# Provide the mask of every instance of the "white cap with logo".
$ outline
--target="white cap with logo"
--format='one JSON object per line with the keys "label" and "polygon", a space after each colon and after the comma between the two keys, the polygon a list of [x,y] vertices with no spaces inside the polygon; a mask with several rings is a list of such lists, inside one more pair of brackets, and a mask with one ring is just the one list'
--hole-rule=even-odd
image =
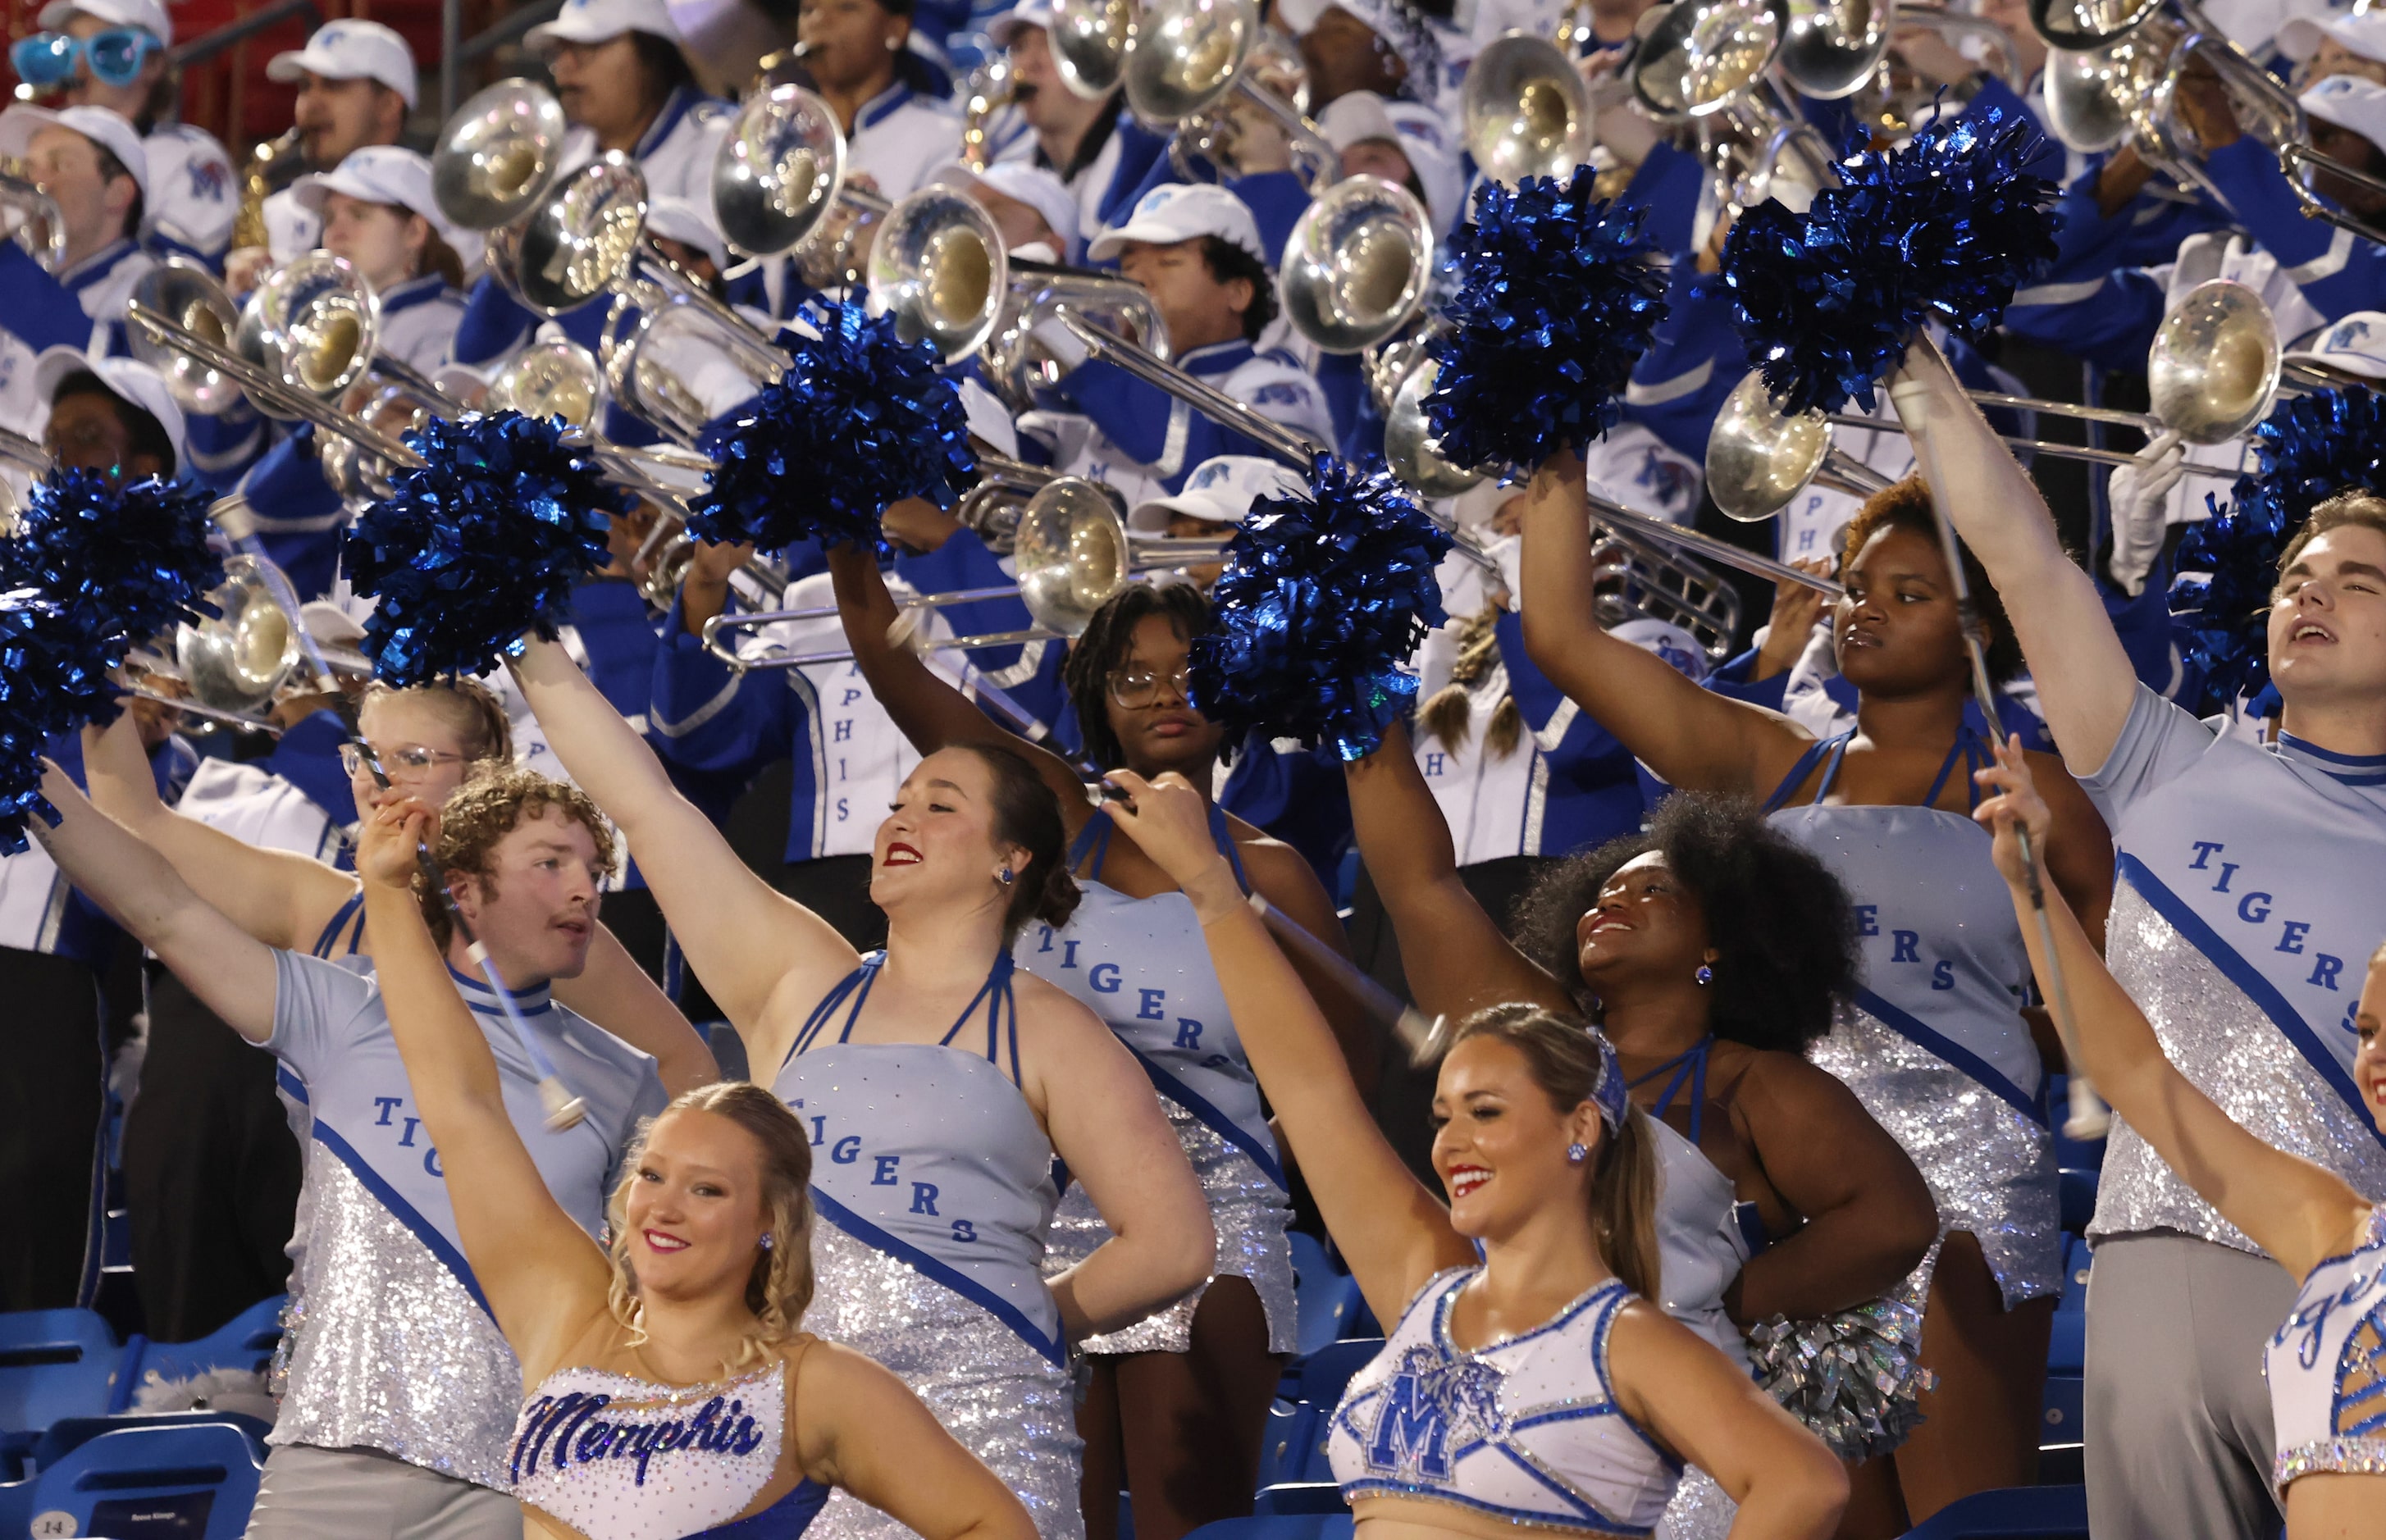
{"label": "white cap with logo", "polygon": [[2279,52],[2299,62],[2313,57],[2324,38],[2333,39],[2346,50],[2361,57],[2386,63],[2386,10],[2362,10],[2321,19],[2310,16],[2294,16],[2280,24],[2275,36]]}
{"label": "white cap with logo", "polygon": [[2373,145],[2386,146],[2386,86],[2356,76],[2330,76],[2304,92],[2297,100],[2307,114],[2361,135]]}
{"label": "white cap with logo", "polygon": [[1165,532],[1173,516],[1183,515],[1211,523],[1238,526],[1249,515],[1257,498],[1305,495],[1305,484],[1289,469],[1271,458],[1227,454],[1204,461],[1187,477],[1181,493],[1144,502],[1136,507],[1126,522],[1130,531],[1148,533]]}
{"label": "white cap with logo", "polygon": [[138,28],[149,32],[162,44],[172,44],[173,31],[165,0],[51,0],[40,12],[37,25],[45,30],[60,30],[77,14],[87,15],[114,25]]}
{"label": "white cap with logo", "polygon": [[1039,29],[1049,32],[1055,21],[1055,13],[1050,0],[1025,0],[1011,9],[995,17],[986,25],[987,35],[998,47],[1010,48],[1021,31],[1030,29]]}
{"label": "white cap with logo", "polygon": [[393,145],[372,145],[351,152],[333,172],[303,175],[291,185],[295,202],[321,218],[328,194],[337,193],[364,202],[402,207],[422,216],[469,266],[474,261],[482,246],[479,234],[453,224],[439,208],[432,190],[432,173],[429,159],[418,152]]}
{"label": "white cap with logo", "polygon": [[975,183],[1035,209],[1061,244],[1053,259],[1065,262],[1075,249],[1079,235],[1080,207],[1075,197],[1052,171],[1021,161],[997,162],[980,170],[957,161],[941,169],[929,179],[931,184],[967,188]]}
{"label": "white cap with logo", "polygon": [[295,82],[308,75],[340,81],[370,79],[399,94],[410,109],[417,104],[419,78],[416,61],[406,40],[390,27],[368,20],[341,19],[327,23],[311,34],[303,49],[277,54],[267,65],[268,79],[283,83]]}
{"label": "white cap with logo", "polygon": [[0,157],[19,158],[27,153],[34,137],[45,127],[61,126],[108,150],[132,177],[145,200],[149,195],[147,154],[132,123],[113,110],[89,104],[55,109],[18,104],[0,112]]}
{"label": "white cap with logo", "polygon": [[1217,236],[1267,263],[1252,212],[1235,194],[1222,187],[1206,184],[1165,184],[1148,192],[1133,209],[1126,223],[1099,233],[1087,246],[1087,258],[1098,263],[1116,256],[1128,244],[1169,245],[1205,236]]}
{"label": "white cap with logo", "polygon": [[169,478],[178,473],[187,457],[185,419],[159,372],[148,364],[125,357],[92,357],[70,346],[55,346],[43,351],[36,363],[34,376],[35,392],[45,406],[52,404],[57,387],[74,373],[88,372],[96,376],[112,394],[147,413],[159,423],[171,446],[175,463],[165,471]]}
{"label": "white cap with logo", "polygon": [[663,0],[569,0],[554,20],[531,29],[525,35],[525,43],[535,52],[549,53],[557,44],[599,44],[631,31],[647,32],[678,44],[684,40]]}
{"label": "white cap with logo", "polygon": [[2386,312],[2365,311],[2347,314],[2324,329],[2303,346],[2288,350],[2283,358],[2290,363],[2310,363],[2375,380],[2386,380]]}

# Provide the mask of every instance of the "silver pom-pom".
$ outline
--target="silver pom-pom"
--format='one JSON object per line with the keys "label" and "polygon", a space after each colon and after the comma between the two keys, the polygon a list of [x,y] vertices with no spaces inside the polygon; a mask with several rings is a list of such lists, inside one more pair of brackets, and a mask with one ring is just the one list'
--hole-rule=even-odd
{"label": "silver pom-pom", "polygon": [[1881,1299],[1825,1318],[1795,1322],[1778,1315],[1750,1328],[1749,1339],[1761,1384],[1842,1459],[1862,1461],[1900,1447],[1921,1420],[1918,1395],[1935,1385],[1935,1376],[1917,1362],[1922,1323],[1918,1311],[1897,1300]]}

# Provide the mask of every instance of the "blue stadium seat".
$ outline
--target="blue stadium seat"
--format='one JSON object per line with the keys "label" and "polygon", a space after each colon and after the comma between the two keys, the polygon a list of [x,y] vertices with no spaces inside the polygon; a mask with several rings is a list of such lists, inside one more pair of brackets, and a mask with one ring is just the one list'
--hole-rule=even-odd
{"label": "blue stadium seat", "polygon": [[1217,1521],[1194,1529],[1185,1540],[1352,1540],[1354,1523],[1348,1512],[1321,1515],[1276,1515]]}
{"label": "blue stadium seat", "polygon": [[154,1372],[167,1380],[179,1380],[221,1370],[263,1371],[282,1336],[280,1319],[287,1296],[277,1295],[257,1302],[210,1335],[189,1343],[163,1344],[141,1339],[138,1353],[128,1353],[125,1370],[134,1392],[147,1373]]}
{"label": "blue stadium seat", "polygon": [[1316,1405],[1325,1412],[1339,1400],[1350,1379],[1381,1351],[1385,1340],[1378,1337],[1338,1340],[1300,1360],[1288,1373],[1294,1391],[1287,1398]]}
{"label": "blue stadium seat", "polygon": [[2079,1442],[2082,1436],[2084,1399],[2084,1380],[2078,1373],[2061,1374],[2050,1372],[2045,1383],[2042,1404],[2041,1445]]}
{"label": "blue stadium seat", "polygon": [[2059,1170],[2059,1197],[2062,1230],[2074,1234],[2084,1234],[2091,1219],[2095,1208],[2100,1171],[2094,1169],[2063,1168]]}
{"label": "blue stadium seat", "polygon": [[2059,1313],[2078,1313],[2085,1311],[2091,1263],[2091,1252],[2084,1238],[2077,1235],[2065,1235],[2064,1240],[2064,1283],[2057,1308]]}
{"label": "blue stadium seat", "polygon": [[1349,1511],[1337,1484],[1329,1479],[1316,1481],[1285,1483],[1262,1487],[1255,1496],[1254,1516],[1344,1514]]}
{"label": "blue stadium seat", "polygon": [[1323,1420],[1331,1409],[1321,1409],[1314,1403],[1277,1403],[1268,1410],[1259,1471],[1259,1484],[1262,1488],[1284,1483],[1325,1479]]}
{"label": "blue stadium seat", "polygon": [[2079,1376],[2084,1370],[2084,1339],[2086,1321],[2085,1312],[2058,1312],[2054,1317],[2048,1355],[2048,1370],[2051,1376]]}
{"label": "blue stadium seat", "polygon": [[[272,1424],[252,1416],[223,1410],[192,1410],[151,1413],[130,1412],[108,1417],[80,1417],[58,1420],[41,1434],[31,1449],[30,1463],[33,1471],[46,1470],[85,1443],[109,1433],[135,1427],[182,1427],[202,1425],[228,1425],[247,1436],[256,1459],[261,1463],[267,1453],[266,1437]],[[8,1533],[0,1526],[0,1536]]]}
{"label": "blue stadium seat", "polygon": [[1297,1290],[1297,1354],[1306,1357],[1337,1339],[1346,1321],[1360,1305],[1360,1293],[1354,1279],[1333,1265],[1321,1243],[1305,1233],[1292,1232],[1289,1237]]}
{"label": "blue stadium seat", "polygon": [[112,1330],[98,1313],[79,1308],[0,1313],[0,1432],[35,1434],[61,1417],[106,1414],[119,1409],[126,1387],[119,1383],[122,1352]]}
{"label": "blue stadium seat", "polygon": [[2084,1486],[2045,1486],[1984,1491],[1956,1501],[1908,1532],[1903,1540],[2090,1540]]}
{"label": "blue stadium seat", "polygon": [[0,1484],[0,1535],[16,1536],[29,1534],[32,1511],[32,1497],[33,1481],[27,1479]]}
{"label": "blue stadium seat", "polygon": [[108,1433],[82,1445],[35,1478],[32,1505],[36,1528],[45,1515],[63,1514],[74,1521],[72,1529],[53,1528],[48,1532],[96,1535],[160,1533],[185,1534],[195,1540],[237,1540],[245,1532],[259,1484],[260,1466],[246,1431],[222,1422],[173,1427],[137,1427]]}

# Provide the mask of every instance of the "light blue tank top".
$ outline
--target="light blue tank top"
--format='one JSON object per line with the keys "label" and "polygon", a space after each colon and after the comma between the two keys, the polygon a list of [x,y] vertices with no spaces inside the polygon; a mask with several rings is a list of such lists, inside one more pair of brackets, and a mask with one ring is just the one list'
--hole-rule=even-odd
{"label": "light blue tank top", "polygon": [[[1279,1189],[1287,1185],[1276,1148],[1262,1110],[1258,1083],[1239,1041],[1192,901],[1180,891],[1130,898],[1099,881],[1113,824],[1099,813],[1080,834],[1070,854],[1073,868],[1091,856],[1079,907],[1064,927],[1037,924],[1023,933],[1013,950],[1019,966],[1066,991],[1099,1015],[1135,1056],[1160,1093],[1241,1150]],[[1210,809],[1211,833],[1246,893],[1250,889],[1222,809]]]}
{"label": "light blue tank top", "polygon": [[[2020,1009],[2031,971],[2005,884],[1990,861],[1991,838],[1968,818],[1928,806],[1825,806],[1853,730],[1812,745],[1764,805],[1773,823],[1821,859],[1845,885],[1856,908],[1865,975],[1855,1003],[1888,1027],[1959,1070],[2034,1121],[2046,1124],[2041,1064]],[[1960,763],[1976,801],[1970,772],[1993,762],[1967,705],[1965,721],[1925,802],[1933,804]],[[1812,803],[1789,808],[1783,805],[1819,761],[1824,768]]]}
{"label": "light blue tank top", "polygon": [[[885,960],[884,952],[870,954],[813,1010],[772,1086],[812,1132],[812,1197],[821,1219],[987,1310],[1056,1364],[1067,1358],[1058,1308],[1038,1271],[1056,1200],[1052,1146],[1017,1086],[1019,1061],[1011,957],[999,953],[986,982],[939,1043],[851,1043],[850,1034]],[[955,1042],[984,1009],[983,1053]],[[836,1037],[822,1041],[840,1005],[846,1007]]]}

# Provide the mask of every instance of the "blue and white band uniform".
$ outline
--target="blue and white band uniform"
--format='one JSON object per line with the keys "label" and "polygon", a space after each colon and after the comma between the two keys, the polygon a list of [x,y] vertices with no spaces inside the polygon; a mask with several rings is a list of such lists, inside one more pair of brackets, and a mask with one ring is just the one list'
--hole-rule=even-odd
{"label": "blue and white band uniform", "polygon": [[2269,1386],[2277,1451],[2272,1479],[2282,1497],[2288,1484],[2303,1475],[2325,1472],[2386,1474],[2386,1208],[2371,1208],[2360,1243],[2348,1254],[2324,1259],[2306,1275],[2294,1309],[2266,1349],[2265,1371]]}
{"label": "blue and white band uniform", "polygon": [[[308,1216],[290,1329],[288,1383],[270,1444],[372,1449],[471,1484],[505,1492],[521,1388],[521,1366],[495,1323],[463,1254],[437,1153],[424,1133],[376,982],[359,970],[278,950],[274,1033],[266,1046],[281,1062],[283,1089],[308,1101],[312,1121],[301,1209]],[[637,1123],[667,1105],[654,1061],[550,999],[545,987],[518,992],[524,1017],[568,1086],[588,1105],[586,1121],[561,1133],[546,1130],[534,1068],[486,987],[457,977],[457,987],[481,1024],[497,1063],[506,1107],[551,1194],[592,1237],[602,1233],[605,1205]]]}
{"label": "blue and white band uniform", "polygon": [[[1852,734],[1817,742],[1765,804],[1772,822],[1819,858],[1845,885],[1856,908],[1865,981],[1827,1037],[1808,1051],[1810,1059],[1842,1080],[1921,1170],[1937,1203],[1940,1236],[1961,1230],[1976,1237],[2007,1306],[2060,1292],[2059,1202],[2041,1061],[2020,1009],[2031,970],[2004,883],[1991,863],[1990,836],[1965,815],[1928,807],[1955,775],[1977,802],[1971,773],[1992,757],[1968,702],[1964,725],[1924,806],[1825,806]],[[1900,1295],[1921,1308],[1939,1253],[1936,1245]],[[1784,806],[1819,764],[1821,771],[1810,801]]]}
{"label": "blue and white band uniform", "polygon": [[[1083,873],[1081,902],[1064,927],[1031,924],[1014,945],[1020,966],[1066,991],[1103,1019],[1149,1075],[1209,1201],[1218,1243],[1212,1274],[1248,1279],[1265,1308],[1271,1353],[1291,1353],[1297,1346],[1297,1321],[1287,1231],[1290,1210],[1280,1158],[1264,1116],[1256,1076],[1249,1065],[1191,901],[1181,891],[1132,899],[1099,881],[1113,823],[1099,814],[1087,822],[1070,855]],[[1086,1353],[1184,1352],[1206,1285],[1137,1324],[1084,1341]],[[1081,1186],[1072,1186],[1061,1197],[1044,1269],[1054,1274],[1083,1259],[1111,1235]],[[1222,809],[1210,809],[1212,838],[1232,864],[1239,884],[1249,887]]]}
{"label": "blue and white band uniform", "polygon": [[848,142],[848,170],[866,173],[876,184],[879,194],[893,201],[924,186],[934,171],[959,157],[962,121],[951,105],[921,95],[899,81],[859,108]]}
{"label": "blue and white band uniform", "polygon": [[[815,1296],[807,1328],[872,1358],[905,1381],[945,1427],[1018,1496],[1045,1540],[1074,1540],[1083,1534],[1079,1490],[1083,1447],[1074,1429],[1074,1392],[1058,1305],[1038,1271],[1057,1194],[1049,1140],[1021,1091],[1011,956],[999,954],[985,985],[940,1042],[855,1043],[849,1037],[885,959],[873,952],[815,1008],[772,1086],[812,1133]],[[907,1529],[841,1492],[818,1521],[821,1534],[900,1540]]]}
{"label": "blue and white band uniform", "polygon": [[[691,199],[709,208],[710,169],[714,154],[728,131],[732,111],[729,106],[687,84],[673,91],[631,153],[646,181],[648,197],[670,196]],[[593,130],[575,126],[567,131],[559,156],[567,172],[596,159],[601,150]]]}
{"label": "blue and white band uniform", "polygon": [[[2169,1059],[2230,1117],[2264,1141],[2334,1171],[2372,1201],[2386,1198],[2386,1145],[2353,1081],[2355,1006],[2386,906],[2386,757],[2342,757],[2281,732],[2274,745],[2254,744],[2220,717],[2203,722],[2142,685],[2107,762],[2081,782],[2114,830],[2117,873],[2106,938],[2111,970],[2150,1020]],[[2092,1240],[2165,1230],[2254,1253],[2255,1246],[2186,1186],[2125,1122],[2115,1124],[2101,1177]]]}
{"label": "blue and white band uniform", "polygon": [[1391,1496],[1447,1503],[1516,1523],[1610,1535],[1649,1535],[1664,1509],[1682,1471],[1614,1402],[1607,1350],[1617,1315],[1638,1296],[1613,1278],[1579,1296],[1544,1326],[1469,1352],[1457,1347],[1450,1336],[1450,1315],[1462,1288],[1480,1269],[1463,1268],[1438,1273],[1416,1295],[1378,1356],[1354,1376],[1329,1421],[1327,1447],[1334,1474],[1347,1502]]}
{"label": "blue and white band uniform", "polygon": [[240,200],[232,169],[224,146],[207,131],[184,123],[163,123],[143,140],[150,191],[145,212],[150,243],[162,255],[179,251],[220,268],[230,243]]}

